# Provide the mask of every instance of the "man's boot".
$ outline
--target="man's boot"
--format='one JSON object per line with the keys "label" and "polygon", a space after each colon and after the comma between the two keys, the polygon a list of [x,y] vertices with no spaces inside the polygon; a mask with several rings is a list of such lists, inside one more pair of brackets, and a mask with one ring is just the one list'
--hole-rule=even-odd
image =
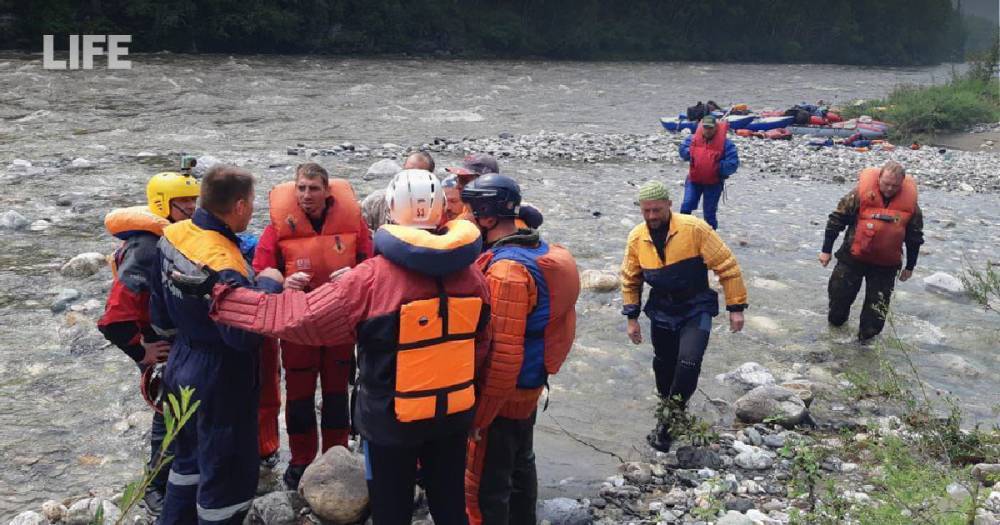
{"label": "man's boot", "polygon": [[293,491],[298,489],[299,483],[306,469],[306,465],[289,465],[285,471],[283,479],[288,489]]}
{"label": "man's boot", "polygon": [[647,435],[647,441],[650,446],[656,450],[665,453],[669,451],[673,441],[673,439],[669,431],[669,427],[662,423],[658,423],[655,429]]}

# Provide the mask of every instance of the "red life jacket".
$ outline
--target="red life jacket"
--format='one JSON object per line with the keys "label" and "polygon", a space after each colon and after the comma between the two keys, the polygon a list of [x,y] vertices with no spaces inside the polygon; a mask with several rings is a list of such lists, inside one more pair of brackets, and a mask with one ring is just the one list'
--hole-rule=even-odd
{"label": "red life jacket", "polygon": [[345,267],[354,267],[357,263],[357,241],[361,219],[361,212],[353,190],[348,182],[342,179],[331,179],[329,185],[332,201],[327,207],[321,232],[315,232],[309,219],[299,205],[296,196],[295,182],[282,183],[272,189],[269,196],[271,222],[278,236],[278,245],[284,264],[283,272],[285,276],[301,271],[311,275],[310,290],[327,282],[332,272]]}
{"label": "red life jacket", "polygon": [[716,133],[710,143],[703,138],[703,125],[699,123],[689,149],[690,158],[689,177],[690,182],[698,184],[716,184],[720,183],[719,169],[720,163],[724,155],[726,135],[728,128],[728,123],[721,119],[717,121]]}
{"label": "red life jacket", "polygon": [[882,170],[878,168],[868,168],[861,172],[857,189],[860,202],[856,227],[850,253],[858,261],[881,266],[900,266],[902,259],[902,248],[905,237],[907,225],[916,209],[918,193],[915,180],[910,176],[906,176],[898,193],[886,204],[879,188],[878,180]]}

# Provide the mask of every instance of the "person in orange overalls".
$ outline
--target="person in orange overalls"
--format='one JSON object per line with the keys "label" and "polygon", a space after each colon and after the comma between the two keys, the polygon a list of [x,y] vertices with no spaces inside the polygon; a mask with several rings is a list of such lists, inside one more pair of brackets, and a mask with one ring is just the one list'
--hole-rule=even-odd
{"label": "person in orange overalls", "polygon": [[[285,289],[310,291],[328,281],[331,273],[340,269],[354,266],[372,255],[371,239],[352,188],[346,180],[332,179],[323,167],[313,162],[297,166],[295,181],[276,185],[269,194],[271,222],[260,237],[253,261],[255,272],[271,267],[283,271]],[[348,401],[348,385],[352,367],[353,345],[347,344],[317,347],[281,341],[281,360],[285,373],[286,402],[285,418],[292,457],[283,477],[288,489],[295,490],[305,469],[315,458],[319,449],[314,399],[318,376],[322,386],[322,406],[320,420],[323,452],[335,445],[347,446],[350,427]],[[279,444],[277,418],[280,405],[277,339],[266,339],[262,351],[262,386],[260,416],[260,455],[264,459],[277,452]]]}
{"label": "person in orange overalls", "polygon": [[469,183],[462,191],[462,198],[470,208],[485,239],[488,250],[478,260],[490,290],[491,318],[493,342],[479,386],[480,399],[473,422],[473,433],[466,459],[466,506],[470,524],[504,525],[536,523],[537,480],[533,447],[533,434],[538,400],[550,374],[557,373],[572,346],[575,336],[575,304],[579,295],[580,283],[576,264],[568,249],[542,241],[537,231],[526,227],[518,220],[521,198],[520,188],[513,179],[497,174],[486,174]]}

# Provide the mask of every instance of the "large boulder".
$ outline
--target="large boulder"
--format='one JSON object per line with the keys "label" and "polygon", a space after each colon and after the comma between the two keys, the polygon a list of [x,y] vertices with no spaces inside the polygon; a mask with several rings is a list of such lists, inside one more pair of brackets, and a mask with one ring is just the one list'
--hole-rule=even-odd
{"label": "large boulder", "polygon": [[270,493],[254,500],[245,523],[256,525],[296,525],[298,514],[305,505],[303,498],[296,491],[280,491]]}
{"label": "large boulder", "polygon": [[31,221],[17,211],[11,210],[0,215],[0,229],[18,230],[28,227]]}
{"label": "large boulder", "polygon": [[615,273],[607,271],[594,270],[585,270],[580,274],[581,288],[587,290],[591,290],[597,292],[612,292],[618,290],[620,286],[619,276]]}
{"label": "large boulder", "polygon": [[757,387],[775,384],[775,379],[772,373],[765,367],[755,362],[746,362],[730,372],[716,376],[716,380],[721,383],[747,391],[751,390]]}
{"label": "large boulder", "polygon": [[107,259],[105,255],[94,252],[87,252],[75,256],[62,266],[61,273],[67,277],[74,277],[79,278],[88,277],[96,273],[103,267],[107,265]]}
{"label": "large boulder", "polygon": [[974,466],[971,473],[973,477],[986,486],[990,486],[1000,481],[1000,464],[995,464],[981,463]]}
{"label": "large boulder", "polygon": [[299,491],[316,515],[336,525],[346,525],[361,521],[369,502],[369,498],[365,476],[365,467],[363,458],[343,447],[337,446],[330,449],[306,469],[300,481]]}
{"label": "large boulder", "polygon": [[54,500],[48,500],[42,504],[42,515],[50,522],[58,522],[62,520],[68,510],[64,505]]}
{"label": "large boulder", "polygon": [[802,399],[793,391],[783,387],[770,385],[755,388],[736,401],[735,408],[737,417],[744,423],[753,424],[768,421],[789,428],[799,423],[805,416],[807,412],[806,406]]}
{"label": "large boulder", "polygon": [[923,278],[923,283],[928,291],[944,296],[951,299],[962,300],[967,299],[965,287],[961,280],[949,274],[942,272],[937,272],[929,276]]}
{"label": "large boulder", "polygon": [[680,446],[676,451],[676,455],[680,468],[685,469],[697,469],[704,468],[717,469],[721,467],[722,461],[719,454],[709,448],[690,446]]}
{"label": "large boulder", "polygon": [[538,522],[547,521],[552,525],[589,525],[592,521],[588,506],[576,500],[568,498],[562,497],[541,501],[538,506],[537,515]]}
{"label": "large boulder", "polygon": [[33,511],[26,511],[15,516],[12,521],[9,522],[9,525],[45,525],[50,522],[45,517],[38,513]]}
{"label": "large boulder", "polygon": [[376,162],[369,167],[364,176],[364,180],[373,180],[383,178],[390,178],[402,171],[402,167],[395,161],[391,159],[383,159]]}

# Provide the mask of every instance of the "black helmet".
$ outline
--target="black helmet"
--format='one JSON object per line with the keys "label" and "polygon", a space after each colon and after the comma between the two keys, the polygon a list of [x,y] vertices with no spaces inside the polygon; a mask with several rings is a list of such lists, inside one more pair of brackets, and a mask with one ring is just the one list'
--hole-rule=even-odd
{"label": "black helmet", "polygon": [[475,217],[499,217],[514,218],[518,216],[519,208],[521,201],[521,191],[516,181],[509,177],[493,173],[481,176],[465,186],[461,193],[461,198],[471,209]]}

